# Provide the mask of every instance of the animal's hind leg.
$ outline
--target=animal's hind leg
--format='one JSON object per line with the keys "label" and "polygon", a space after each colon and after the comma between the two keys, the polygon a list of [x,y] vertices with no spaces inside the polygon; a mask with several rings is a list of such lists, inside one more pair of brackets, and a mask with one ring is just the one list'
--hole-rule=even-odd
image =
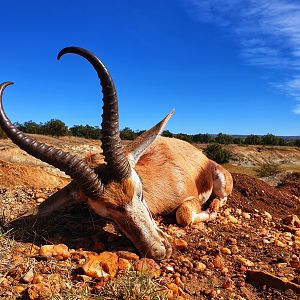
{"label": "animal's hind leg", "polygon": [[186,199],[178,208],[176,212],[176,220],[178,224],[184,227],[193,224],[193,223],[202,222],[213,220],[215,219],[217,215],[217,211],[219,208],[219,200],[215,198],[207,210],[203,211],[201,210],[201,206],[198,198],[194,197],[189,197],[191,198]]}

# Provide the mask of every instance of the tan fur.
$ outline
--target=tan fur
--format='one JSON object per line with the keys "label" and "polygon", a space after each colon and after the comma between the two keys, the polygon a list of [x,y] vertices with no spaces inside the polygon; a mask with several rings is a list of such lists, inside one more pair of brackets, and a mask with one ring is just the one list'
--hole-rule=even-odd
{"label": "tan fur", "polygon": [[[192,197],[203,203],[207,201],[212,192],[222,198],[230,194],[232,190],[232,178],[229,172],[221,166],[207,158],[202,152],[192,145],[184,141],[172,138],[158,137],[136,164],[135,168],[142,180],[145,199],[147,200],[148,207],[153,214],[168,214],[176,210],[187,198]],[[217,177],[216,170],[218,170],[224,175],[225,181],[223,188],[225,193],[219,190],[214,190],[214,181]],[[181,224],[191,224],[188,220],[181,220]],[[185,205],[181,210],[187,210],[189,205]],[[192,204],[190,210],[195,208]],[[191,214],[187,212],[187,218]],[[200,197],[204,196],[204,200]]]}
{"label": "tan fur", "polygon": [[122,211],[126,204],[128,204],[132,199],[135,191],[134,186],[134,185],[131,178],[126,178],[128,179],[125,179],[120,182],[114,182],[114,181],[107,184],[102,195],[101,196],[101,201],[102,201],[108,206],[120,211]]}

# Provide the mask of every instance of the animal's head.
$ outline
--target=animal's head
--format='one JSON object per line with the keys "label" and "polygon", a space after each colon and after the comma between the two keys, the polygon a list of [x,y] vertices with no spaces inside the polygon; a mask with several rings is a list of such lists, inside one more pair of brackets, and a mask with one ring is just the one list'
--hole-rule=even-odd
{"label": "animal's head", "polygon": [[77,47],[69,47],[64,49],[58,54],[58,58],[67,53],[72,53],[80,55],[89,61],[97,72],[102,88],[103,96],[102,135],[101,140],[105,164],[99,168],[93,169],[83,160],[71,154],[39,142],[19,131],[10,121],[5,114],[2,105],[2,96],[4,89],[12,82],[6,82],[0,85],[0,124],[2,128],[15,144],[30,154],[62,170],[73,179],[73,183],[55,196],[51,204],[59,208],[62,198],[82,197],[99,216],[113,220],[121,231],[133,242],[141,254],[159,260],[169,256],[171,252],[171,247],[164,233],[158,228],[153,219],[143,196],[143,188],[141,180],[134,168],[139,159],[160,133],[171,116],[172,112],[164,119],[154,127],[137,138],[131,146],[129,152],[125,152],[121,143],[119,131],[118,101],[113,81],[108,71],[102,62],[94,55],[88,51]]}

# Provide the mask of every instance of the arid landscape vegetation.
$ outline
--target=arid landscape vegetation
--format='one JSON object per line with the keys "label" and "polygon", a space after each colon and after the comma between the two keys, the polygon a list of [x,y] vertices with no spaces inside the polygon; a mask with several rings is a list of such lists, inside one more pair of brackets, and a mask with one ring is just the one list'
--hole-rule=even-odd
{"label": "arid landscape vegetation", "polygon": [[[132,244],[118,232],[114,225],[96,216],[84,205],[80,204],[54,215],[50,218],[31,222],[10,222],[41,203],[50,195],[69,182],[69,178],[58,170],[28,155],[6,138],[0,141],[0,207],[1,211],[0,244],[0,299],[241,299],[299,299],[300,287],[300,147],[286,146],[227,145],[223,147],[232,153],[229,163],[224,165],[234,176],[234,190],[227,203],[221,210],[216,221],[183,228],[177,226],[173,215],[155,219],[161,228],[174,238],[174,252],[171,258],[158,263],[139,256]],[[99,141],[73,137],[52,138],[48,136],[34,135],[41,141],[61,148],[83,157],[87,152],[100,152]],[[259,179],[257,175],[262,167],[267,165],[276,167],[270,176]],[[205,149],[206,144],[196,144],[200,148]]]}

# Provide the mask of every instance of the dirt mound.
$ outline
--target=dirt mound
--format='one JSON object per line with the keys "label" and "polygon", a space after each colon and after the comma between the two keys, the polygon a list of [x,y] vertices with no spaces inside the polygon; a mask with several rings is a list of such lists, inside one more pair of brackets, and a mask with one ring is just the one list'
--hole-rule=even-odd
{"label": "dirt mound", "polygon": [[37,166],[33,166],[17,164],[7,162],[0,160],[0,187],[11,188],[18,186],[25,186],[37,189],[44,187],[45,188],[52,188],[61,187],[65,185],[70,179],[60,176],[58,176],[57,172],[54,168]]}
{"label": "dirt mound", "polygon": [[[299,174],[295,175],[296,179],[293,177],[284,181],[286,183],[285,188],[280,189],[273,187],[258,179],[242,174],[233,174],[234,188],[233,193],[229,198],[228,203],[232,206],[252,213],[256,210],[261,211],[267,211],[275,217],[280,218],[288,214],[300,214],[300,203],[294,192],[288,193],[292,190],[299,188],[299,183],[297,187],[297,182],[299,182]],[[288,188],[290,182],[292,186]]]}
{"label": "dirt mound", "polygon": [[295,172],[290,174],[289,174],[276,186],[281,190],[283,190],[288,192],[298,197],[300,197],[300,172]]}
{"label": "dirt mound", "polygon": [[[220,213],[216,221],[198,224],[185,228],[181,228],[165,219],[158,219],[159,226],[172,237],[186,241],[186,249],[175,249],[171,258],[160,262],[161,273],[160,282],[165,286],[172,284],[182,289],[185,299],[279,299],[288,300],[300,299],[295,291],[278,289],[264,283],[260,278],[253,280],[249,277],[249,271],[267,272],[280,279],[281,283],[287,282],[297,284],[299,276],[300,246],[300,228],[286,226],[280,219],[288,215],[300,213],[300,203],[292,187],[296,188],[298,184],[299,174],[288,176],[283,180],[280,189],[255,178],[241,174],[233,174],[234,182],[234,190],[227,203]],[[14,223],[13,230],[1,235],[0,225],[0,281],[0,299],[27,299],[34,284],[24,281],[24,275],[32,270],[42,278],[42,285],[55,286],[50,284],[53,274],[64,284],[56,284],[53,293],[62,299],[69,299],[69,294],[80,295],[89,290],[94,294],[89,294],[91,300],[102,298],[103,287],[96,290],[95,286],[100,282],[94,279],[89,282],[82,282],[82,263],[86,262],[88,255],[105,251],[136,251],[132,244],[116,230],[113,226],[91,212],[86,205],[81,204],[56,213],[33,224]],[[1,181],[12,188],[0,188],[1,213],[9,220],[13,219],[36,206],[38,197],[46,198],[57,190],[49,187],[58,185],[51,176],[63,181],[68,179],[57,177],[44,167],[17,165],[0,162]],[[38,255],[40,245],[61,243],[68,245],[71,259],[64,261],[58,261],[53,258],[45,259]],[[22,186],[16,187],[19,179]],[[14,235],[14,241],[10,236],[10,232]],[[113,296],[109,299],[119,299]]]}

